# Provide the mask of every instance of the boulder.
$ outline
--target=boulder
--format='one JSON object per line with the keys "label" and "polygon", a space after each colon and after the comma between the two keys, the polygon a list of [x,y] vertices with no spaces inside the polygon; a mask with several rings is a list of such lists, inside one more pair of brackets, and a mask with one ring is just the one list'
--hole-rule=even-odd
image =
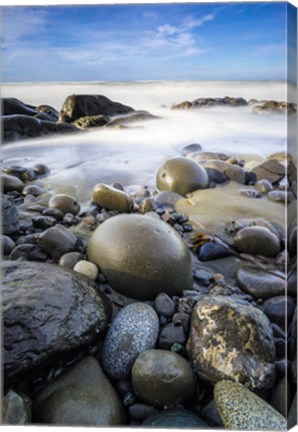
{"label": "boulder", "polygon": [[275,346],[270,322],[264,313],[246,301],[224,296],[207,296],[197,302],[192,313],[190,335],[187,344],[187,352],[200,378],[213,384],[222,379],[228,379],[245,384],[250,387],[257,388],[270,387],[273,383],[275,376],[275,368],[273,363],[275,355]]}
{"label": "boulder", "polygon": [[287,420],[270,405],[258,396],[240,384],[230,381],[223,380],[216,384],[214,390],[214,394],[217,407],[225,429],[234,430],[287,430]]}
{"label": "boulder", "polygon": [[275,159],[271,159],[265,161],[254,167],[254,168],[250,171],[256,175],[256,177],[257,181],[265,179],[266,180],[270,181],[272,183],[276,183],[280,181],[281,179],[285,177],[286,173],[286,171],[285,166]]}
{"label": "boulder", "polygon": [[138,355],[143,351],[155,347],[159,329],[159,323],[157,315],[152,307],[143,303],[135,303],[125,307],[116,315],[109,328],[104,343],[102,353],[102,364],[108,375],[117,380],[124,379],[128,377],[134,362]]}
{"label": "boulder", "polygon": [[115,102],[102,95],[77,95],[73,94],[75,95],[68,96],[64,103],[60,112],[59,118],[59,122],[71,123],[78,119],[82,117],[89,116],[101,115],[110,117],[116,115],[129,113],[134,111],[134,109],[130,107],[117,102]]}
{"label": "boulder", "polygon": [[49,385],[36,396],[33,403],[34,422],[52,425],[77,426],[91,426],[95,427],[102,426],[113,426],[125,424],[126,420],[124,409],[117,393],[104,374],[99,364],[95,358],[90,356],[84,359],[79,363],[71,368],[68,372]]}
{"label": "boulder", "polygon": [[2,114],[5,116],[12,115],[16,114],[29,116],[33,116],[37,114],[36,108],[33,106],[26,104],[19,100],[15,98],[2,98]]}
{"label": "boulder", "polygon": [[3,261],[2,266],[2,274],[1,289],[3,313],[3,360],[5,381],[9,382],[20,377],[27,378],[32,372],[36,372],[40,368],[47,368],[64,354],[79,350],[89,344],[99,335],[104,333],[107,327],[109,319],[109,310],[106,298],[103,294],[98,294],[95,290],[95,285],[89,280],[73,272],[51,264],[19,261]]}
{"label": "boulder", "polygon": [[185,289],[189,289],[192,285],[192,279],[190,253],[184,241],[174,229],[166,223],[146,216],[131,214],[124,214],[112,217],[105,221],[95,230],[90,238],[87,249],[89,261],[97,264],[113,289],[126,296],[140,300],[153,300],[158,293],[163,292],[170,294],[180,293]]}

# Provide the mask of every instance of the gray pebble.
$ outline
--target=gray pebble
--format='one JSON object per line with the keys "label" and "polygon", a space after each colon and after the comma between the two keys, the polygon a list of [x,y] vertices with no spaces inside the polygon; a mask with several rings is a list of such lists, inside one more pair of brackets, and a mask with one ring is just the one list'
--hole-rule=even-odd
{"label": "gray pebble", "polygon": [[159,293],[155,299],[154,303],[154,307],[156,311],[158,314],[166,317],[170,317],[174,314],[175,310],[175,307],[173,301],[168,294],[164,293]]}
{"label": "gray pebble", "polygon": [[3,255],[9,255],[14,248],[15,247],[15,243],[10,237],[5,235],[1,235],[0,239],[1,243],[1,248]]}

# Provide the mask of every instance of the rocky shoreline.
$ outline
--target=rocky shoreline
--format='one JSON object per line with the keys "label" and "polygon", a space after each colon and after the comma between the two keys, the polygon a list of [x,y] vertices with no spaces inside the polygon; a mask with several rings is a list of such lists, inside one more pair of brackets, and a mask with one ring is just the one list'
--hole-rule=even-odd
{"label": "rocky shoreline", "polygon": [[[144,185],[134,189],[118,184],[95,184],[87,207],[68,194],[52,194],[44,184],[52,168],[38,163],[29,168],[4,165],[2,175],[2,278],[4,390],[2,420],[4,424],[32,424],[99,426],[116,425],[207,429],[211,428],[284,430],[294,424],[297,378],[296,321],[297,179],[296,165],[292,156],[283,152],[272,154],[262,160],[244,160],[233,154],[207,152],[198,144],[191,144],[181,149],[180,154],[167,160],[157,169],[155,190]],[[79,122],[80,126],[138,118],[143,120],[151,115],[111,101],[101,96],[94,96],[87,112],[85,96],[70,96],[59,114],[50,107],[30,107],[12,99],[3,115],[14,116],[17,123],[25,116],[45,127],[43,121],[77,128],[72,123]],[[14,125],[7,136],[16,140],[28,135],[28,129],[16,130]],[[287,206],[289,223],[286,231],[285,210]],[[43,116],[36,119],[36,110]]]}

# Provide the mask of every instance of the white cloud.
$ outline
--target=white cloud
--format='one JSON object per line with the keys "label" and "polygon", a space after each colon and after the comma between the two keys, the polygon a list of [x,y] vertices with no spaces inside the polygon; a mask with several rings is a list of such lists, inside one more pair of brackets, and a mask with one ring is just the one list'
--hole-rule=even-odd
{"label": "white cloud", "polygon": [[157,29],[157,31],[158,33],[164,35],[172,35],[180,31],[179,28],[176,27],[171,25],[166,24],[162,26],[159,26]]}

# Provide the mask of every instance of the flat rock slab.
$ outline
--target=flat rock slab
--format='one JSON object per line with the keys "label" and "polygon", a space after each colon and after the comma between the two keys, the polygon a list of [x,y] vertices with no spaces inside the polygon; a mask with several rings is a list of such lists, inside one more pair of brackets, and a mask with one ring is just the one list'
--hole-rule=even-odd
{"label": "flat rock slab", "polygon": [[3,357],[5,382],[10,382],[21,377],[28,377],[33,370],[46,368],[66,353],[78,350],[89,344],[96,336],[106,331],[109,319],[109,309],[106,297],[97,293],[94,284],[88,279],[76,273],[51,264],[19,261],[3,261],[2,266],[1,289],[2,300],[3,336]]}

